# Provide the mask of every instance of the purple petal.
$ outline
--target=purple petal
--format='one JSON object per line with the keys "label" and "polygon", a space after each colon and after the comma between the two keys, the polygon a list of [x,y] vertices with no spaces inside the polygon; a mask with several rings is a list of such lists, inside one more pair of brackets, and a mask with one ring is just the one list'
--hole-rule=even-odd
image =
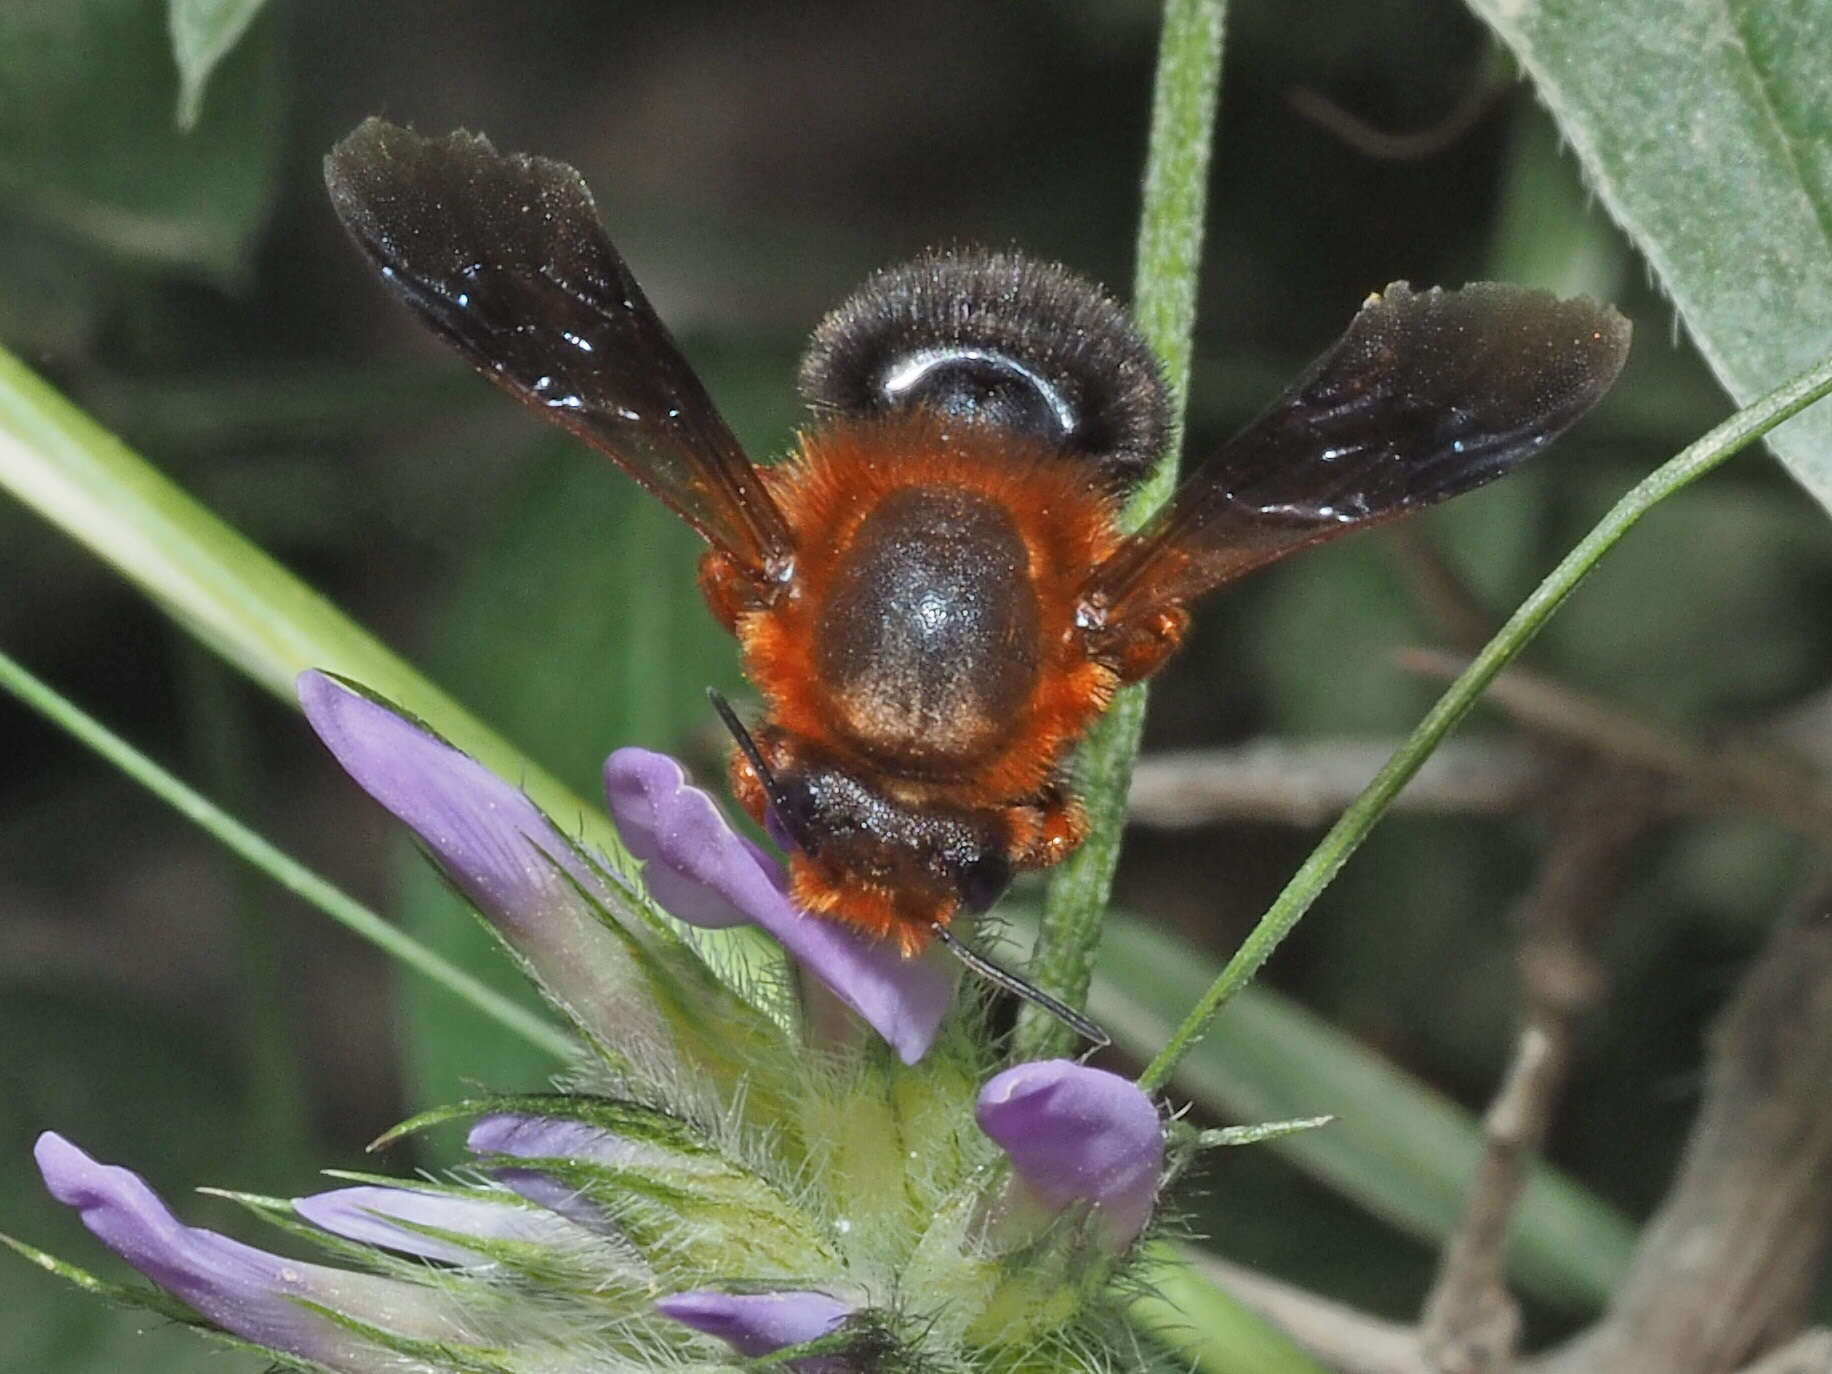
{"label": "purple petal", "polygon": [[615,1219],[605,1208],[588,1198],[575,1186],[550,1174],[533,1169],[500,1168],[490,1171],[497,1181],[523,1198],[600,1237],[621,1237],[622,1233]]}
{"label": "purple petal", "polygon": [[467,1147],[475,1153],[509,1155],[522,1158],[574,1159],[587,1163],[618,1166],[632,1162],[641,1150],[635,1142],[610,1130],[574,1119],[505,1113],[499,1113],[478,1118],[467,1135]]}
{"label": "purple petal", "polygon": [[780,895],[785,878],[778,864],[737,835],[707,792],[687,784],[681,765],[668,756],[636,748],[615,750],[605,764],[605,783],[611,815],[631,855],[645,864],[644,881],[656,902],[682,922],[702,928],[718,929],[754,923],[747,904],[764,884]]}
{"label": "purple petal", "polygon": [[1020,1064],[998,1074],[982,1088],[975,1115],[980,1126],[1010,1157],[1015,1172],[1037,1202],[1054,1213],[1084,1202],[1098,1210],[1109,1245],[1122,1249],[1145,1227],[1155,1201],[1163,1164],[1163,1130],[1153,1101],[1129,1080],[1110,1072],[1061,1059]]}
{"label": "purple petal", "polygon": [[905,1063],[916,1063],[931,1045],[953,995],[954,971],[938,950],[906,960],[893,942],[875,940],[838,922],[804,912],[784,894],[780,868],[734,831],[705,792],[688,785],[680,765],[669,757],[640,749],[622,749],[611,755],[604,770],[610,811],[631,854],[645,862],[644,881],[664,908],[686,922],[717,927],[752,921],[773,936],[798,962],[890,1043]]}
{"label": "purple petal", "polygon": [[588,894],[612,913],[621,910],[625,899],[609,889],[527,797],[472,759],[386,707],[318,672],[304,672],[298,680],[299,697],[308,721],[355,782],[419,835],[454,883],[530,963],[546,991],[607,1046],[638,1038],[657,1048],[671,1042],[617,935],[606,929]]}
{"label": "purple petal", "polygon": [[[612,1166],[630,1163],[638,1152],[636,1144],[612,1132],[580,1121],[528,1115],[497,1114],[479,1118],[467,1135],[467,1147],[476,1154],[509,1156],[527,1159],[566,1159]],[[535,1169],[497,1168],[490,1171],[496,1180],[526,1199],[598,1234],[620,1234],[620,1229],[606,1211],[569,1182]]]}
{"label": "purple petal", "polygon": [[693,1329],[725,1341],[743,1356],[754,1358],[817,1339],[835,1330],[854,1310],[851,1305],[820,1292],[781,1292],[754,1294],[728,1294],[707,1290],[694,1290],[664,1296],[654,1303],[657,1311]]}
{"label": "purple petal", "polygon": [[367,1185],[328,1191],[292,1200],[294,1210],[312,1224],[347,1239],[455,1265],[474,1265],[492,1263],[492,1257],[433,1231],[483,1240],[555,1245],[578,1233],[550,1213],[535,1211],[501,1193],[494,1199]]}
{"label": "purple petal", "polygon": [[465,1335],[452,1321],[450,1300],[432,1291],[372,1275],[357,1274],[271,1255],[211,1231],[182,1225],[139,1176],[124,1168],[100,1164],[57,1134],[46,1132],[38,1140],[34,1153],[49,1192],[60,1202],[78,1209],[88,1230],[140,1272],[220,1327],[253,1343],[357,1374],[393,1367],[393,1357],[302,1304],[309,1301],[414,1340],[454,1341]]}

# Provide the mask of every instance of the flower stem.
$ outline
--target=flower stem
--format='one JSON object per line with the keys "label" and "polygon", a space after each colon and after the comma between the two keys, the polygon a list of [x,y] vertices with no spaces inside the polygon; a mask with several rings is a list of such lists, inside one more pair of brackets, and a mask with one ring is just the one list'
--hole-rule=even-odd
{"label": "flower stem", "polygon": [[[1213,130],[1219,86],[1226,0],[1166,0],[1157,66],[1138,241],[1133,310],[1138,324],[1162,363],[1170,388],[1175,433],[1180,434],[1186,399]],[[1078,761],[1089,829],[1084,844],[1054,875],[1045,903],[1030,975],[1042,986],[1075,1007],[1084,1002],[1118,855],[1126,796],[1142,730],[1146,698],[1143,685],[1124,689],[1084,741]],[[1023,1007],[1012,1051],[1014,1062],[1063,1054],[1073,1043],[1073,1031],[1035,1008]],[[1174,446],[1129,502],[1122,523],[1134,529],[1168,497],[1176,482],[1178,444]]]}
{"label": "flower stem", "polygon": [[1832,391],[1832,357],[1726,419],[1632,488],[1534,590],[1437,702],[1410,736],[1323,838],[1138,1081],[1147,1093],[1162,1090],[1183,1055],[1197,1042],[1220,1007],[1252,977],[1320,895],[1408,781],[1504,667],[1515,658],[1602,557],[1650,508],[1728,459],[1746,445]]}
{"label": "flower stem", "polygon": [[574,1043],[555,1026],[505,998],[417,942],[233,818],[49,687],[4,653],[0,651],[0,687],[155,794],[261,872],[403,964],[435,982],[521,1038],[566,1060],[573,1053]]}

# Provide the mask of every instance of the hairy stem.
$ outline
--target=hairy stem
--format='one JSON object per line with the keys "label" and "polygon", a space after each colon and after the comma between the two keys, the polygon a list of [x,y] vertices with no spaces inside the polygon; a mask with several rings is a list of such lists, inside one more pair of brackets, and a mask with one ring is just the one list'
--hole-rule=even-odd
{"label": "hairy stem", "polygon": [[[1225,0],[1166,0],[1157,66],[1137,252],[1133,313],[1161,361],[1171,390],[1176,431],[1180,433],[1185,406],[1222,48]],[[1143,685],[1125,689],[1087,737],[1078,760],[1090,831],[1085,843],[1054,876],[1048,891],[1031,973],[1038,984],[1074,1007],[1084,1002],[1118,855],[1131,772],[1142,732],[1146,697]],[[1029,1005],[1022,1010],[1013,1048],[1014,1061],[1050,1057],[1071,1048],[1073,1031]],[[1131,500],[1124,518],[1134,528],[1171,493],[1177,479],[1176,444]]]}

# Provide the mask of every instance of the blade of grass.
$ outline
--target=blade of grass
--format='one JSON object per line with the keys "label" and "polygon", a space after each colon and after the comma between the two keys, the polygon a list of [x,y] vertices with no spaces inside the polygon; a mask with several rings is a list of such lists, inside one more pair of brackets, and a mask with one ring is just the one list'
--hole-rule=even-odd
{"label": "blade of grass", "polygon": [[[522,786],[541,808],[565,823],[580,815],[593,826],[592,809],[460,707],[398,656],[218,518],[209,513],[10,354],[0,350],[0,485],[140,586],[176,620],[263,687],[291,704],[298,673],[316,667],[362,683],[426,722],[456,746]],[[605,821],[588,835],[593,844],[623,853]]]}
{"label": "blade of grass", "polygon": [[512,1003],[413,940],[206,799],[43,683],[7,655],[0,651],[0,689],[4,689],[156,795],[261,872],[405,966],[441,986],[517,1036],[563,1060],[571,1057],[574,1043],[553,1024]]}
{"label": "blade of grass", "polygon": [[[1832,348],[1832,100],[1828,99],[1825,58],[1832,45],[1832,9],[1815,3],[1674,3],[1670,0],[1618,0],[1605,4],[1533,4],[1510,0],[1469,0],[1469,5],[1517,57],[1584,171],[1587,188],[1637,248],[1708,363],[1737,403],[1752,402]],[[1779,459],[1822,505],[1832,510],[1832,413],[1822,411],[1768,439]]]}
{"label": "blade of grass", "polygon": [[[476,718],[409,664],[265,553],[199,504],[4,349],[0,349],[0,485],[135,583],[179,624],[264,688],[294,705],[294,681],[307,668],[322,669],[363,684],[424,722],[457,747],[518,786],[550,817],[625,873],[634,867],[606,815]],[[765,971],[778,956],[773,945],[741,930],[696,932],[694,944],[724,974],[740,962]]]}

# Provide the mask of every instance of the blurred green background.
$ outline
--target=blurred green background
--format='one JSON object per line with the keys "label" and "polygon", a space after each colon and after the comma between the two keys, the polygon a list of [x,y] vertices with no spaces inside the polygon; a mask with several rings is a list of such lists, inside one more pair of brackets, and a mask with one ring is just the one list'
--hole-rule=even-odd
{"label": "blurred green background", "polygon": [[[605,752],[627,742],[681,751],[714,778],[719,745],[700,689],[743,687],[693,588],[694,542],[605,463],[548,434],[420,334],[340,236],[318,179],[322,152],[371,112],[433,132],[461,125],[580,166],[618,243],[753,455],[780,454],[801,417],[791,388],[800,340],[871,269],[948,240],[1020,245],[1126,290],[1156,31],[1155,7],[1132,0],[1039,4],[476,3],[259,5],[208,84],[194,130],[177,128],[178,79],[160,0],[20,0],[0,8],[0,339],[199,498],[381,634],[586,795]],[[51,1125],[177,1197],[195,1183],[299,1193],[410,1109],[466,1090],[538,1083],[540,1065],[255,878],[142,793],[9,701],[0,709],[0,1228],[87,1264],[97,1247],[37,1189],[29,1143]],[[1192,457],[1220,443],[1338,331],[1370,288],[1501,277],[1614,299],[1639,326],[1630,370],[1603,409],[1532,471],[1417,523],[1498,619],[1626,486],[1729,409],[1630,252],[1590,204],[1549,123],[1465,10],[1450,0],[1239,0],[1232,7],[1189,427]],[[441,891],[287,711],[224,668],[86,552],[0,497],[0,646],[325,873],[423,930],[469,932]],[[1832,551],[1821,514],[1765,457],[1750,455],[1649,518],[1535,646],[1534,665],[1651,720],[1699,730],[1750,724],[1814,702],[1832,669]],[[1611,995],[1591,1023],[1549,1154],[1605,1201],[1638,1218],[1658,1199],[1695,1103],[1702,1030],[1801,871],[1800,845],[1766,822],[1731,819],[1670,824],[1648,841],[1605,943]],[[1508,914],[1532,875],[1543,827],[1526,817],[1391,819],[1267,971],[1268,983],[1478,1110],[1508,1049],[1514,999]],[[1395,666],[1396,648],[1445,640],[1400,542],[1387,532],[1307,555],[1215,600],[1155,692],[1147,750],[1408,729],[1436,691]],[[1183,1197],[1194,1227],[1224,1252],[1398,1317],[1414,1311],[1432,1255],[1263,1149],[1208,1159]],[[1316,839],[1297,827],[1236,823],[1132,838],[1116,901],[1217,955],[1228,952]],[[199,1346],[81,1299],[21,1262],[0,1261],[0,1369],[190,1368]],[[1536,1332],[1556,1332],[1582,1311],[1533,1307]],[[222,1203],[187,1198],[186,1217],[228,1224]]]}

